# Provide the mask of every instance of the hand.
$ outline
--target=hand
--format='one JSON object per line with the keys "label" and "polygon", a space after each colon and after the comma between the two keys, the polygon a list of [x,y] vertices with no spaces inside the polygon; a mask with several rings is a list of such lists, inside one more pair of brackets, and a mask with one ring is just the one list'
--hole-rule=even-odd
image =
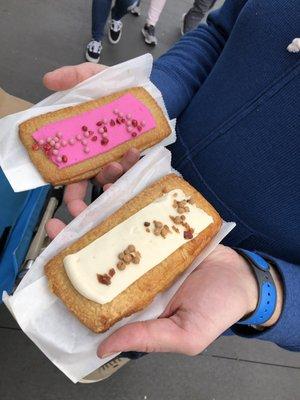
{"label": "hand", "polygon": [[[108,67],[102,65],[89,63],[85,63],[74,66],[66,66],[55,70],[46,74],[43,79],[44,85],[49,89],[59,91],[69,89],[84,80],[106,69]],[[112,183],[116,181],[119,177],[136,163],[140,157],[139,151],[136,149],[130,149],[123,157],[120,162],[113,162],[104,167],[100,173],[94,179],[102,186],[104,190],[107,190]],[[87,191],[88,181],[86,180],[77,183],[71,184],[66,187],[64,195],[64,200],[71,215],[75,217],[83,211],[87,206],[83,200]],[[52,239],[65,227],[64,223],[58,219],[53,218],[47,223],[46,228],[49,237]]]}
{"label": "hand", "polygon": [[[123,326],[102,342],[98,349],[98,355],[103,358],[111,354],[123,351],[166,352],[174,352],[195,355],[201,352],[226,330],[240,319],[254,311],[258,300],[258,290],[255,278],[248,264],[240,255],[230,248],[219,245],[191,274],[184,282],[172,299],[159,319],[142,322],[138,322]],[[278,306],[272,318],[268,325],[275,323],[281,313]],[[280,280],[275,280],[276,286]]]}

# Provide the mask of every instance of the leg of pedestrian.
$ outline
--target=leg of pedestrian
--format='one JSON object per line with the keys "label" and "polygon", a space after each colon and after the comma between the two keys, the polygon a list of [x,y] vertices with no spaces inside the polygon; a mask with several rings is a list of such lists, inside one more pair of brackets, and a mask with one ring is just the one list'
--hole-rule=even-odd
{"label": "leg of pedestrian", "polygon": [[148,12],[146,23],[142,30],[142,33],[144,37],[146,43],[153,46],[157,45],[158,41],[156,36],[155,33],[155,27],[160,17],[162,11],[166,3],[166,0],[151,0]]}

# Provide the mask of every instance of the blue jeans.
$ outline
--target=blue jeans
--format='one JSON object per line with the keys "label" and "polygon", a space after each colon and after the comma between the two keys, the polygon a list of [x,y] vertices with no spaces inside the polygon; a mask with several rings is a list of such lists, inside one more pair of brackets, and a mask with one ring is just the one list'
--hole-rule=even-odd
{"label": "blue jeans", "polygon": [[[92,9],[92,38],[98,41],[102,40],[104,32],[105,25],[109,15],[111,7],[112,0],[93,0]],[[115,4],[111,11],[112,19],[119,20],[129,11],[131,7],[137,3],[137,0],[116,0]]]}

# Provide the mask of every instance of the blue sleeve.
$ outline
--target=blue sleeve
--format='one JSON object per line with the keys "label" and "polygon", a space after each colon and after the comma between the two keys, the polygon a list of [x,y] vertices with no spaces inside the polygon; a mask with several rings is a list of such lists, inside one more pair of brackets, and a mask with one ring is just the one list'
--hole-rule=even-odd
{"label": "blue sleeve", "polygon": [[158,59],[154,64],[150,80],[159,88],[163,96],[170,118],[175,118],[180,114],[190,101],[196,91],[198,90],[209,74],[222,51],[237,19],[241,10],[247,2],[247,0],[226,0],[224,4],[220,9],[209,14],[207,21],[207,25],[201,24],[198,28],[182,37],[180,41],[165,54]]}
{"label": "blue sleeve", "polygon": [[271,261],[271,262],[280,273],[284,287],[284,301],[281,316],[275,325],[262,331],[260,331],[242,326],[236,325],[231,328],[232,332],[244,337],[253,338],[270,341],[288,350],[295,351],[300,351],[300,265],[293,264],[264,254],[260,254],[266,259]]}

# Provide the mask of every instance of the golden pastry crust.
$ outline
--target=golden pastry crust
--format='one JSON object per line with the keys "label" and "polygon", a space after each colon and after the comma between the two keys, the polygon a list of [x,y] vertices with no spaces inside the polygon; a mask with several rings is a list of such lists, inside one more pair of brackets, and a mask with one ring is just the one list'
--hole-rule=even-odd
{"label": "golden pastry crust", "polygon": [[[135,87],[128,90],[124,90],[99,99],[90,101],[71,107],[64,108],[35,117],[21,123],[19,127],[19,136],[28,153],[31,160],[45,180],[53,185],[59,185],[71,183],[90,178],[96,175],[100,171],[102,167],[110,162],[119,160],[130,148],[136,148],[141,151],[150,147],[160,142],[171,133],[170,127],[161,109],[149,93],[143,87]],[[60,169],[51,161],[45,155],[42,151],[35,151],[31,148],[34,142],[32,135],[36,130],[49,123],[61,120],[109,103],[127,93],[130,93],[143,103],[151,112],[156,122],[156,127],[146,132],[139,136],[117,146],[107,152],[91,158],[74,165]]]}
{"label": "golden pastry crust", "polygon": [[[82,323],[96,333],[104,332],[119,320],[143,309],[152,302],[155,296],[169,287],[179,275],[187,269],[196,257],[218,232],[222,223],[221,218],[214,208],[194,188],[181,178],[173,173],[164,177],[147,188],[123,206],[99,225],[87,233],[48,262],[44,269],[48,279],[50,288],[76,316]],[[63,261],[66,256],[80,250],[149,204],[162,195],[162,190],[169,192],[174,189],[181,189],[188,196],[192,196],[197,206],[201,208],[213,218],[213,223],[193,239],[183,245],[163,261],[146,273],[113,299],[112,301],[102,305],[85,298],[73,287],[64,269]]]}

